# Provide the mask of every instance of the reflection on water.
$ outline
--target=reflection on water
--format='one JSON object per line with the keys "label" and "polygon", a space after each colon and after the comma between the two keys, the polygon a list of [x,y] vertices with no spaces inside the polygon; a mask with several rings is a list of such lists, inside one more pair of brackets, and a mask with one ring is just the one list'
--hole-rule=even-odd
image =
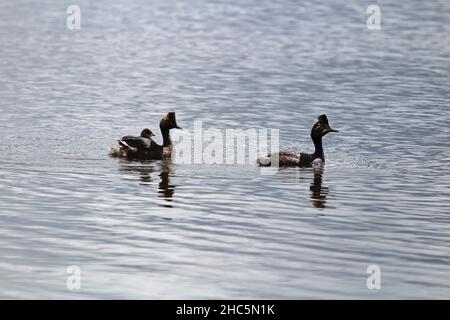
{"label": "reflection on water", "polygon": [[[119,159],[119,172],[126,173],[139,174],[140,185],[152,185],[151,183],[158,177],[158,188],[155,189],[159,197],[163,198],[166,202],[161,206],[168,208],[173,208],[173,196],[175,192],[176,185],[170,183],[170,178],[173,172],[173,165],[170,160],[165,161],[143,160],[137,160]],[[326,197],[330,189],[322,184],[324,172],[324,168],[315,168],[313,171],[313,180],[310,184],[310,189],[311,193],[310,198],[312,206],[316,208],[326,208]],[[309,173],[309,170],[304,171]]]}
{"label": "reflection on water", "polygon": [[165,202],[162,207],[172,208],[172,198],[175,192],[175,185],[170,183],[170,178],[173,170],[171,161],[169,160],[164,161],[150,160],[137,160],[119,159],[119,172],[126,174],[139,174],[140,185],[149,185],[153,187],[152,183],[158,176],[158,187],[155,191],[159,197],[163,198]]}
{"label": "reflection on water", "polygon": [[[163,161],[151,160],[119,159],[119,172],[126,174],[137,174],[141,185],[150,185],[151,187],[155,187],[155,191],[159,197],[164,199],[165,203],[160,205],[167,208],[173,208],[173,196],[175,192],[176,185],[170,183],[170,178],[173,173],[173,168],[174,164],[169,160]],[[310,184],[310,199],[312,207],[317,208],[326,208],[326,198],[330,189],[323,185],[324,167],[312,169],[313,174],[312,181]],[[311,169],[301,169],[295,173],[304,172],[307,177],[302,177],[299,181],[300,184],[305,179],[309,179],[309,175]],[[158,186],[151,183],[156,181],[158,182]],[[285,168],[281,168],[283,171]]]}
{"label": "reflection on water", "polygon": [[139,180],[143,183],[140,183],[144,185],[152,181],[152,177],[151,173],[155,172],[155,164],[149,161],[147,162],[141,162],[134,160],[119,159],[119,172],[128,173],[139,174]]}
{"label": "reflection on water", "polygon": [[311,203],[313,207],[318,208],[325,208],[326,198],[329,190],[327,186],[322,186],[322,181],[323,177],[322,177],[324,172],[323,168],[315,168],[314,171],[314,176],[313,181],[310,185],[311,197]]}
{"label": "reflection on water", "polygon": [[159,196],[165,199],[167,203],[164,207],[172,207],[172,198],[175,191],[175,185],[171,185],[170,182],[170,178],[171,168],[172,167],[168,166],[165,168],[163,168],[159,176],[160,176],[161,180],[159,184]]}

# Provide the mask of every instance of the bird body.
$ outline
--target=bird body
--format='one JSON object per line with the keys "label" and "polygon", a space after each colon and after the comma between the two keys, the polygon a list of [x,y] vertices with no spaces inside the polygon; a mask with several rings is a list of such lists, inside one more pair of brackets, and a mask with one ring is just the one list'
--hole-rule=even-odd
{"label": "bird body", "polygon": [[127,135],[118,140],[118,144],[112,148],[111,153],[114,156],[129,158],[133,158],[149,160],[159,160],[171,157],[173,146],[170,135],[170,130],[175,128],[182,129],[176,124],[175,112],[169,112],[160,120],[160,128],[163,139],[163,144],[161,145],[157,144],[152,138],[154,135],[150,129],[144,129],[139,137]]}
{"label": "bird body", "polygon": [[274,154],[270,154],[266,156],[259,157],[256,162],[261,166],[271,166],[276,164],[277,159],[278,161],[278,166],[283,167],[290,167],[294,166],[305,167],[318,166],[325,163],[325,158],[322,143],[322,137],[331,132],[339,132],[331,128],[328,121],[327,116],[324,114],[318,117],[318,119],[311,129],[311,138],[315,146],[315,151],[311,154],[303,153],[281,152],[277,153],[278,158],[276,159]]}

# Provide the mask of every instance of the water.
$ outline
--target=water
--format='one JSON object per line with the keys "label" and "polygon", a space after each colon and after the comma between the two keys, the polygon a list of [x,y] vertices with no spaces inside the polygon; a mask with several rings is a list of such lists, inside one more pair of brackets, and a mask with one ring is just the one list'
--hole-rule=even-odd
{"label": "water", "polygon": [[[450,74],[450,6],[448,1],[380,1],[382,30],[370,31],[366,26],[368,1],[189,1],[77,1],[82,11],[82,30],[74,31],[66,29],[66,8],[72,1],[42,1],[38,4],[25,0],[0,2],[0,136],[0,285],[2,298],[338,298],[450,298],[450,145],[449,94]],[[146,126],[155,130],[162,114],[176,110],[179,125],[192,128],[194,120],[202,120],[204,127],[229,128],[279,128],[283,148],[311,150],[309,131],[316,116],[326,112],[332,126],[342,132],[324,137],[327,164],[322,175],[309,169],[283,169],[275,176],[263,176],[255,164],[244,166],[179,165],[166,162],[129,162],[108,157],[108,149],[120,135],[137,133]],[[381,267],[381,290],[368,290],[366,285],[368,265]],[[81,269],[81,290],[68,290],[66,269],[73,264]]]}

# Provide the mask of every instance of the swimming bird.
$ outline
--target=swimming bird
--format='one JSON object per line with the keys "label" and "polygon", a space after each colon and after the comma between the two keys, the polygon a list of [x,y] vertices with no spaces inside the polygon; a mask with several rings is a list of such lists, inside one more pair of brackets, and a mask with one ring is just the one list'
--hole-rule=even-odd
{"label": "swimming bird", "polygon": [[175,129],[183,129],[177,125],[176,119],[175,112],[169,112],[161,119],[160,124],[160,128],[163,140],[163,145],[156,144],[158,143],[153,142],[151,146],[152,156],[153,159],[157,159],[170,158],[174,147],[170,135],[170,130]]}
{"label": "swimming bird", "polygon": [[[326,115],[322,113],[318,118],[311,130],[311,138],[315,146],[315,150],[313,154],[301,153],[279,152],[278,157],[280,167],[294,166],[307,167],[313,166],[314,167],[319,166],[325,163],[325,158],[322,143],[322,137],[331,132],[339,132],[331,128]],[[276,160],[271,153],[270,155],[259,157],[256,162],[261,166],[271,166],[272,162]]]}
{"label": "swimming bird", "polygon": [[119,144],[125,147],[138,148],[136,149],[143,148],[150,148],[151,143],[152,141],[152,137],[155,136],[151,130],[149,129],[144,129],[139,137],[129,135],[122,137],[119,141],[118,139]]}
{"label": "swimming bird", "polygon": [[111,149],[111,154],[115,156],[126,157],[140,157],[145,156],[145,154],[149,152],[153,142],[152,137],[155,136],[151,130],[146,128],[141,132],[140,136],[135,136],[129,135],[125,136],[118,140],[118,145]]}
{"label": "swimming bird", "polygon": [[170,130],[175,128],[182,129],[176,124],[175,112],[169,112],[160,120],[160,128],[163,139],[163,145],[158,144],[151,138],[156,135],[149,129],[144,129],[139,137],[133,136],[126,136],[118,140],[118,145],[113,147],[111,150],[111,155],[121,157],[142,159],[145,160],[160,160],[164,158],[170,158],[173,148],[173,144],[170,135]]}

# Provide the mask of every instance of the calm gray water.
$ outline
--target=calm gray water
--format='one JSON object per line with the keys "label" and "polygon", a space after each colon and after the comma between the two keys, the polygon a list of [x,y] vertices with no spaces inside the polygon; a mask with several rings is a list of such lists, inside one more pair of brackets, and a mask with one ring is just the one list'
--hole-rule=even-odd
{"label": "calm gray water", "polygon": [[[450,35],[450,3],[446,1],[377,1],[381,9],[381,30],[368,30],[366,9],[371,1],[265,1],[180,1],[164,0],[76,1],[82,11],[81,30],[66,29],[68,1],[5,1],[0,2],[0,256],[0,298],[290,298],[450,298]],[[216,129],[279,128],[282,147],[311,150],[309,131],[318,114],[327,113],[331,124],[342,132],[324,137],[327,164],[322,175],[309,169],[283,169],[273,176],[262,176],[255,163],[244,166],[179,165],[167,162],[129,162],[109,157],[108,150],[121,135],[139,133],[144,126],[156,130],[162,114],[176,110],[179,124],[189,130],[197,119]],[[381,267],[381,290],[369,290],[366,285],[368,265]],[[81,268],[81,289],[72,291],[66,286],[68,265]]]}

